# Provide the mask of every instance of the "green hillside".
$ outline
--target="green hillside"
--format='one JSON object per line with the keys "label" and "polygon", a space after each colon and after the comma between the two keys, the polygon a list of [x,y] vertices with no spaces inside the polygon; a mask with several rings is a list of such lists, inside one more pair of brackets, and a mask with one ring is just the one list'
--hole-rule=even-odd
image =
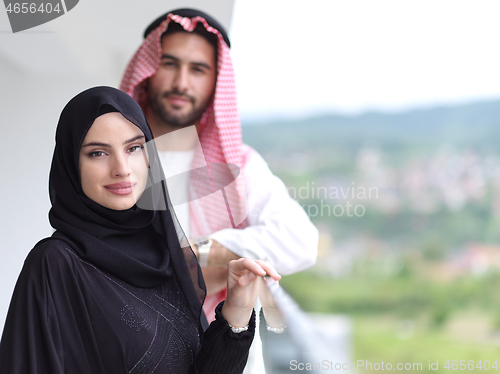
{"label": "green hillside", "polygon": [[399,146],[418,143],[425,144],[437,144],[443,142],[449,142],[457,145],[478,144],[487,145],[499,150],[500,130],[500,101],[489,101],[463,105],[414,110],[397,113],[370,112],[355,116],[326,115],[315,117],[292,120],[279,120],[271,122],[243,123],[243,140],[260,151],[265,151],[270,149],[307,148],[317,146],[345,145],[354,146],[359,145],[369,140],[375,141],[384,146]]}

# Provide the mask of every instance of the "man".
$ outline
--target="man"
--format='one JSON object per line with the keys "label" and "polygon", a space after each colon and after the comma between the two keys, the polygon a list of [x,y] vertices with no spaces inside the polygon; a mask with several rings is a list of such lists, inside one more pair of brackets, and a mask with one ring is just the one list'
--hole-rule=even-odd
{"label": "man", "polygon": [[[233,69],[229,53],[230,42],[223,27],[209,15],[193,9],[180,9],[165,14],[150,25],[145,32],[145,40],[130,62],[120,88],[136,99],[143,109],[154,134],[177,215],[184,231],[197,245],[193,246],[202,265],[208,293],[204,308],[208,318],[212,319],[214,306],[225,297],[226,270],[228,261],[242,257],[267,260],[282,274],[289,274],[311,266],[316,262],[318,232],[298,203],[291,199],[285,186],[269,169],[260,155],[241,141],[241,128],[237,111]],[[189,179],[175,177],[189,174]]]}

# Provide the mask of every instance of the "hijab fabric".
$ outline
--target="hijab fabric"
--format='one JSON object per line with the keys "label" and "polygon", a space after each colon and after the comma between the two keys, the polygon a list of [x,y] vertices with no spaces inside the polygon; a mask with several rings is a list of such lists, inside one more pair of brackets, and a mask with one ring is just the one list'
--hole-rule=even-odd
{"label": "hijab fabric", "polygon": [[[62,111],[56,131],[56,142],[49,179],[49,188],[52,207],[49,213],[50,224],[57,230],[52,237],[66,242],[83,259],[116,277],[137,287],[148,288],[157,286],[164,282],[175,273],[195,317],[199,320],[201,308],[206,292],[205,286],[198,263],[177,221],[168,196],[163,174],[154,143],[152,133],[140,107],[129,95],[110,87],[96,87],[87,90],[74,97]],[[149,161],[148,186],[135,206],[127,210],[119,211],[106,208],[89,199],[82,190],[79,174],[79,159],[80,149],[86,135],[96,118],[108,112],[117,112],[141,130],[145,135]]]}

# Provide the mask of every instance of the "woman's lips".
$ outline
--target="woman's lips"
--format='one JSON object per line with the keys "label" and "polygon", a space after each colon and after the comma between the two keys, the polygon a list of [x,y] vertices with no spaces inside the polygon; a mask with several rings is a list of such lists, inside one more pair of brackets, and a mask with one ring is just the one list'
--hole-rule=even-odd
{"label": "woman's lips", "polygon": [[137,183],[125,182],[121,182],[119,183],[112,184],[108,185],[105,185],[104,188],[105,188],[110,192],[117,195],[127,195],[132,193],[136,184]]}

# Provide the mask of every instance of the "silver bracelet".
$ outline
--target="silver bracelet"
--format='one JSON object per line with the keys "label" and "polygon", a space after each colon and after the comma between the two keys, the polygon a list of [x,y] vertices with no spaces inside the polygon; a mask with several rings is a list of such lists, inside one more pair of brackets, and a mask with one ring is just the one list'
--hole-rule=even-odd
{"label": "silver bracelet", "polygon": [[249,325],[248,325],[244,327],[234,327],[230,325],[229,325],[233,333],[240,333],[244,331],[247,331],[249,327]]}
{"label": "silver bracelet", "polygon": [[273,332],[274,333],[279,334],[283,333],[287,326],[286,325],[282,327],[273,327],[267,326],[267,331]]}

